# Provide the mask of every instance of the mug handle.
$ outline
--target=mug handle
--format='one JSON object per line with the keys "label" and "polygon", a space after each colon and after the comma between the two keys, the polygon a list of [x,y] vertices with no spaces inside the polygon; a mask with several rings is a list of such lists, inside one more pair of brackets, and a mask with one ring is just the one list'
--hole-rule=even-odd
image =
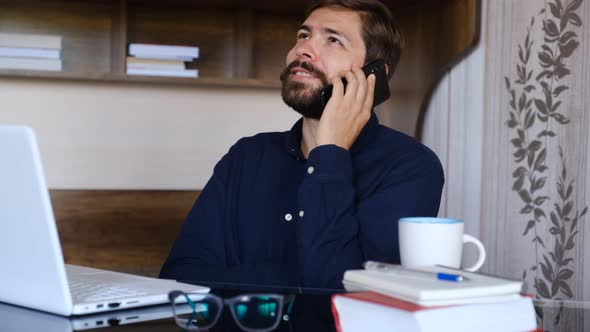
{"label": "mug handle", "polygon": [[486,253],[485,249],[483,245],[479,240],[472,236],[467,234],[463,234],[463,243],[473,243],[477,248],[479,253],[477,262],[472,266],[468,268],[462,268],[465,270],[470,272],[474,272],[480,269],[484,263],[486,258]]}

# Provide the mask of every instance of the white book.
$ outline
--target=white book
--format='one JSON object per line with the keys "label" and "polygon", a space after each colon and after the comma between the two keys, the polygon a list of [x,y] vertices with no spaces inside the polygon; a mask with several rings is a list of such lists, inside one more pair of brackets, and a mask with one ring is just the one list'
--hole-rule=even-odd
{"label": "white book", "polygon": [[131,43],[129,46],[129,54],[134,56],[143,58],[147,57],[158,58],[170,58],[175,59],[180,58],[191,59],[195,59],[199,57],[199,47],[187,46],[165,45],[147,44],[143,44]]}
{"label": "white book", "polygon": [[433,306],[504,301],[518,298],[522,289],[522,282],[509,280],[465,271],[441,267],[427,267],[419,269],[427,272],[457,274],[461,275],[465,280],[461,282],[440,281],[434,277],[414,277],[392,271],[358,270],[345,271],[343,283],[348,291],[368,290],[397,298],[424,306]]}
{"label": "white book", "polygon": [[15,33],[0,33],[0,46],[12,47],[33,48],[61,49],[62,41],[62,37],[54,35],[21,34]]}
{"label": "white book", "polygon": [[5,57],[0,57],[0,69],[30,70],[58,71],[62,71],[62,61],[59,59],[39,59],[27,58]]}
{"label": "white book", "polygon": [[31,48],[19,47],[0,47],[0,57],[11,57],[32,58],[55,59],[60,59],[60,49]]}
{"label": "white book", "polygon": [[150,76],[173,77],[179,77],[198,78],[198,70],[194,69],[174,70],[169,70],[147,69],[141,69],[127,68],[127,75]]}
{"label": "white book", "polygon": [[133,54],[133,57],[140,59],[164,60],[178,61],[189,62],[195,60],[195,58],[183,56],[173,55],[169,55],[147,54]]}
{"label": "white book", "polygon": [[131,57],[127,57],[127,68],[140,69],[152,69],[175,70],[185,70],[185,65],[184,61],[180,60],[174,60],[152,59],[147,59]]}

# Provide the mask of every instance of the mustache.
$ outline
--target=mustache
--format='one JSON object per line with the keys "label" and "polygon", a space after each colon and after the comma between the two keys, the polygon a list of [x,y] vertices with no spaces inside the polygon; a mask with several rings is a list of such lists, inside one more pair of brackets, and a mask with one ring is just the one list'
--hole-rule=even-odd
{"label": "mustache", "polygon": [[307,62],[303,62],[299,60],[296,60],[291,63],[284,69],[280,75],[280,80],[283,81],[286,79],[292,69],[296,67],[300,67],[308,71],[316,76],[321,80],[324,85],[329,85],[329,83],[324,72]]}

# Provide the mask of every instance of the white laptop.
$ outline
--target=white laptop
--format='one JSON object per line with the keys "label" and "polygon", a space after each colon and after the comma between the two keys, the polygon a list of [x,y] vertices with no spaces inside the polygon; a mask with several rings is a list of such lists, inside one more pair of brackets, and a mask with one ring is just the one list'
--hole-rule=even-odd
{"label": "white laptop", "polygon": [[209,288],[164,280],[64,264],[63,256],[34,132],[31,128],[22,126],[0,126],[0,301],[66,316],[86,314],[127,308],[168,303],[167,293],[177,288],[186,292],[198,292],[207,293]]}

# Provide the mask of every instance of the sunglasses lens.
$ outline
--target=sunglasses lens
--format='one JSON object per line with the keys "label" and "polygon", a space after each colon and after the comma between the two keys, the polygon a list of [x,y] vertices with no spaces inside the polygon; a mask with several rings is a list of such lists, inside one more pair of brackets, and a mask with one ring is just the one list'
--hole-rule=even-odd
{"label": "sunglasses lens", "polygon": [[222,309],[217,301],[211,298],[206,297],[201,299],[193,301],[194,305],[194,309],[188,304],[175,304],[176,320],[182,328],[206,328],[215,323],[216,320]]}
{"label": "sunglasses lens", "polygon": [[245,297],[233,304],[232,309],[238,322],[245,327],[251,329],[265,329],[273,327],[280,318],[280,304],[278,300],[270,297],[262,296],[257,297]]}

